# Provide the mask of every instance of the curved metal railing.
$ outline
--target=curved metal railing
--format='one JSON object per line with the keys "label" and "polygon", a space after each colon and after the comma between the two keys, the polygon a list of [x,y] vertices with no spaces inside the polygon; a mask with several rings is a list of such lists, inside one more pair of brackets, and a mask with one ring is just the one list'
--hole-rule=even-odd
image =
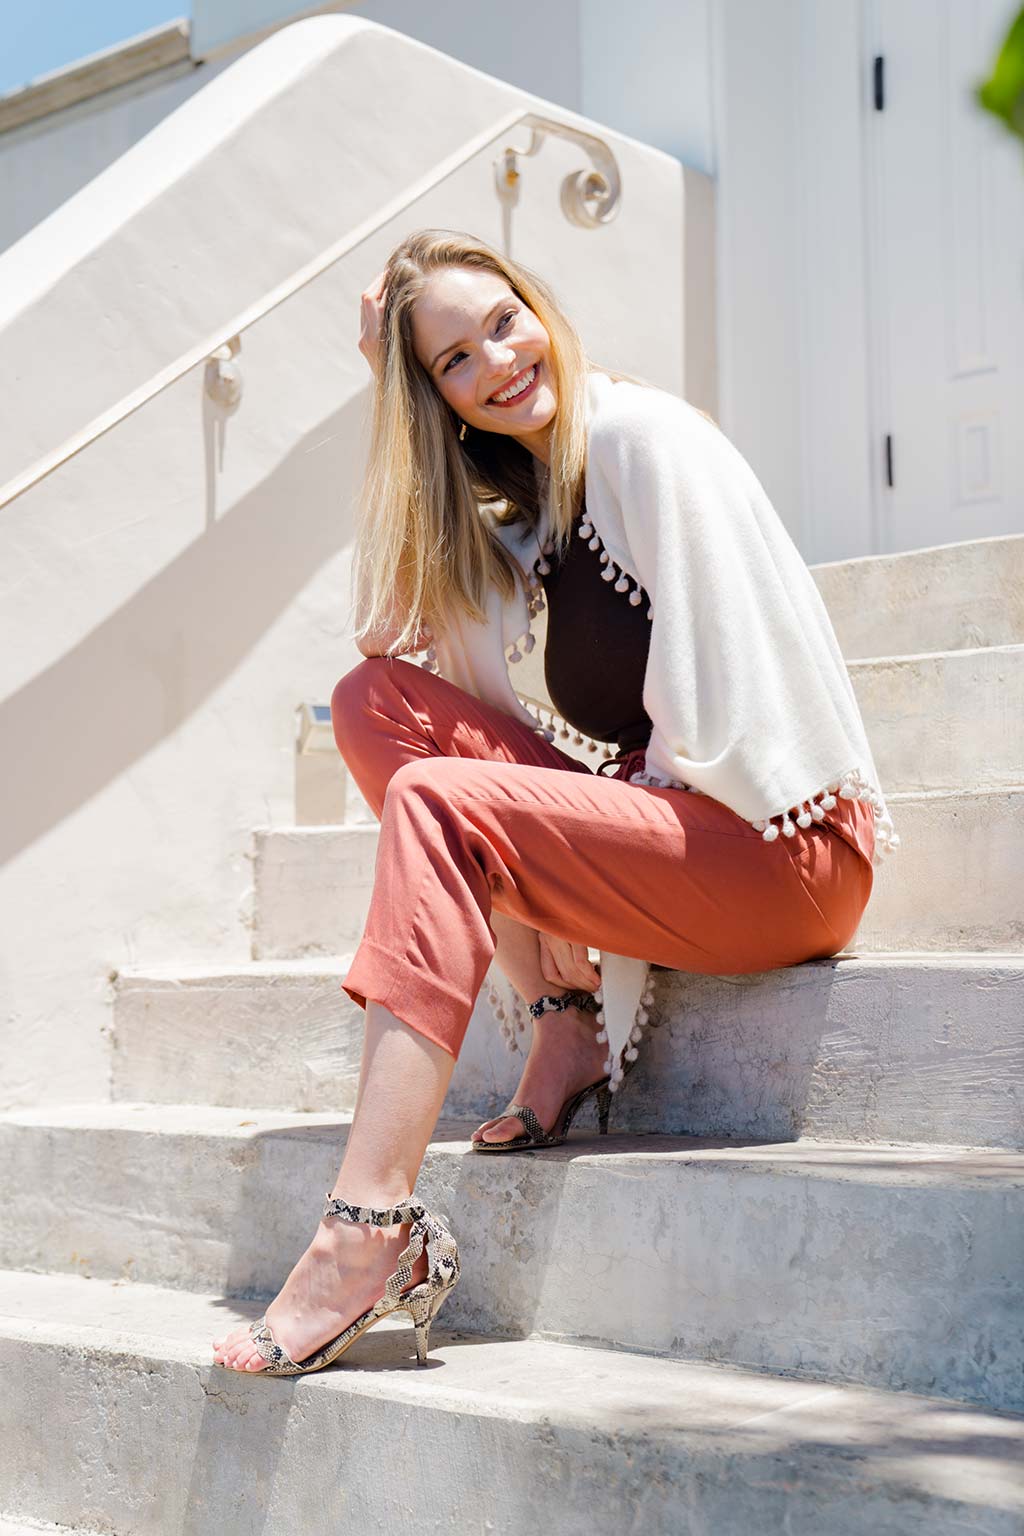
{"label": "curved metal railing", "polygon": [[518,159],[536,154],[548,135],[565,138],[586,148],[593,165],[570,174],[562,181],[560,205],[567,219],[581,228],[596,228],[613,220],[620,205],[621,181],[617,163],[608,145],[600,138],[559,120],[517,110],[502,117],[496,124],[477,135],[375,213],[213,332],[99,415],[0,489],[0,507],[7,505],[139,409],[201,363],[213,363],[206,389],[220,403],[234,403],[242,385],[234,359],[240,348],[240,335],[330,268],[395,217],[458,170],[496,140],[519,126],[531,128],[531,140],[525,148],[507,147],[495,166],[498,197],[504,201],[515,200],[519,178]]}

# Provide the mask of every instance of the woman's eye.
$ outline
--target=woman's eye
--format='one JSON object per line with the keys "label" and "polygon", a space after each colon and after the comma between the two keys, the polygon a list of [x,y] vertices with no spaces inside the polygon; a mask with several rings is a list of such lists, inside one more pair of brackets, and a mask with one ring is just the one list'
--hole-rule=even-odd
{"label": "woman's eye", "polygon": [[[510,320],[515,317],[516,311],[508,311],[500,319],[496,327],[496,331],[500,331],[504,328],[506,321]],[[457,360],[466,355],[460,352],[456,352],[449,360],[442,371],[446,374],[457,361]]]}

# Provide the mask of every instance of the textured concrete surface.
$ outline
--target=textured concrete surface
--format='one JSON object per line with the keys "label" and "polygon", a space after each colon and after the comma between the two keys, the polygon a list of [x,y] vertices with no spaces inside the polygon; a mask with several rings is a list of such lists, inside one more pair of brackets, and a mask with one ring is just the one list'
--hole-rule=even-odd
{"label": "textured concrete surface", "polygon": [[875,868],[874,887],[860,927],[849,948],[856,951],[941,950],[1024,952],[1024,787],[969,792],[939,791],[928,794],[890,796],[888,804],[902,842],[897,855]]}
{"label": "textured concrete surface", "polygon": [[80,1526],[74,1528],[49,1522],[31,1520],[27,1517],[6,1519],[0,1515],[0,1536],[100,1536],[96,1530],[88,1531]]}
{"label": "textured concrete surface", "polygon": [[260,1314],[260,1305],[72,1277],[0,1275],[0,1359],[11,1378],[32,1379],[40,1413],[27,1420],[11,1392],[0,1398],[0,1440],[19,1452],[0,1466],[0,1498],[10,1508],[93,1523],[126,1535],[292,1536],[296,1533],[446,1531],[514,1536],[534,1527],[567,1536],[680,1536],[680,1532],[793,1536],[1018,1536],[1024,1511],[1024,1420],[945,1401],[536,1341],[495,1341],[447,1331],[444,1310],[432,1334],[429,1368],[415,1367],[408,1319],[382,1323],[358,1340],[337,1365],[307,1378],[269,1380],[231,1374],[209,1364],[209,1340],[226,1327]]}
{"label": "textured concrete surface", "polygon": [[[742,1145],[690,1138],[574,1136],[566,1146],[539,1154],[482,1157],[467,1150],[469,1125],[448,1125],[428,1151],[416,1190],[448,1218],[464,1250],[465,1276],[449,1306],[450,1319],[479,1331],[564,1337],[944,1395],[1024,1411],[1024,1153],[842,1145],[814,1142]],[[12,1113],[0,1118],[0,1265],[232,1293],[274,1295],[316,1228],[323,1192],[334,1185],[348,1122],[312,1117],[139,1105],[87,1106]]]}
{"label": "textured concrete surface", "polygon": [[254,859],[254,907],[253,958],[262,959],[321,954],[337,955],[354,950],[361,937],[373,883],[378,836],[377,823],[314,828],[258,829],[253,833]]}
{"label": "textured concrete surface", "polygon": [[[709,977],[655,971],[655,1003],[635,1071],[614,1100],[613,1123],[623,1129],[685,1134],[787,1138],[800,1134],[833,1138],[1024,1147],[1024,956],[1005,955],[849,955],[753,976]],[[113,1084],[115,1098],[337,1112],[354,1104],[363,1016],[339,987],[349,960],[266,962],[230,971],[181,970],[169,976],[137,973],[120,977],[115,1016]],[[482,989],[447,1097],[445,1115],[483,1118],[500,1111],[517,1085],[524,1058],[504,1047]],[[589,1107],[581,1124],[597,1124]]]}
{"label": "textured concrete surface", "polygon": [[[1024,787],[969,792],[949,791],[889,796],[889,806],[902,839],[899,854],[876,867],[874,889],[852,949],[876,951],[919,950],[1024,951],[1024,911],[1020,872],[1024,865]],[[372,889],[377,832],[375,826],[326,826],[254,832],[254,955],[260,959],[342,955],[353,950],[361,936]]]}
{"label": "textured concrete surface", "polygon": [[[121,973],[116,984],[112,1049],[112,1098],[159,1103],[211,1103],[249,1107],[342,1111],[354,1107],[363,1037],[363,1012],[341,988],[351,957],[254,963],[231,967],[182,966]],[[477,1000],[449,1089],[446,1114],[491,1114],[504,1105],[517,1083],[523,1057],[504,1046],[487,999],[485,983]]]}
{"label": "textured concrete surface", "polygon": [[905,552],[815,565],[811,569],[846,658],[862,658],[1024,643],[1024,535],[1010,535]]}
{"label": "textured concrete surface", "polygon": [[1024,645],[1018,645],[850,662],[849,670],[884,793],[999,787],[1024,783]]}
{"label": "textured concrete surface", "polygon": [[646,1031],[634,1074],[624,1083],[612,1120],[622,1128],[681,1134],[899,1141],[1024,1148],[1024,956],[906,955],[840,957],[752,977],[709,978],[666,972],[656,975],[654,1011],[661,1023]]}

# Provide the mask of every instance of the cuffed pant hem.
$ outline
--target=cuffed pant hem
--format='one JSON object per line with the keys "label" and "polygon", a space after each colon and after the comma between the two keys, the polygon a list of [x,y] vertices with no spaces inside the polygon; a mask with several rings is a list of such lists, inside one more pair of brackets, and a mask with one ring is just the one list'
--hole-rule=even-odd
{"label": "cuffed pant hem", "polygon": [[364,939],[341,985],[351,999],[364,1009],[368,999],[379,1003],[409,1026],[457,1059],[468,1027],[474,1000],[467,1001],[462,994],[449,991],[435,975],[427,976],[407,959]]}

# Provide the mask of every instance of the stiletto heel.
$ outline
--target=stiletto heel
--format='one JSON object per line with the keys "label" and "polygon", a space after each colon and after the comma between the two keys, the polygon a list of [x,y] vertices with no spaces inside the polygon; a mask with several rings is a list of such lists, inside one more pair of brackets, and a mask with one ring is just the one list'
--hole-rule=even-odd
{"label": "stiletto heel", "polygon": [[[399,1309],[410,1312],[415,1328],[417,1364],[426,1365],[430,1324],[460,1278],[461,1268],[457,1243],[445,1224],[412,1197],[389,1208],[358,1207],[327,1193],[321,1219],[333,1216],[346,1221],[381,1227],[411,1222],[409,1243],[399,1256],[396,1269],[388,1278],[379,1300],[332,1340],[302,1362],[294,1362],[275,1340],[265,1315],[248,1326],[260,1355],[269,1363],[257,1374],[288,1375],[310,1372],[325,1367],[345,1351],[356,1338],[384,1316]],[[407,1290],[414,1265],[426,1245],[428,1278]]]}
{"label": "stiletto heel", "polygon": [[[550,1132],[544,1131],[533,1109],[511,1101],[501,1113],[501,1117],[517,1117],[525,1127],[523,1134],[501,1142],[470,1141],[473,1152],[496,1153],[556,1146],[564,1143],[574,1118],[587,1099],[596,1095],[600,1135],[607,1134],[611,1101],[610,1076],[606,1074],[598,1081],[587,1086],[564,1102]],[[583,990],[560,995],[544,995],[529,1005],[529,1012],[535,1018],[548,1011],[562,1011],[570,1005],[587,1012],[595,1012],[598,1006],[592,995]],[[627,1060],[624,1064],[623,1082],[632,1068],[633,1062]]]}
{"label": "stiletto heel", "polygon": [[418,1365],[427,1365],[427,1358],[430,1326],[436,1309],[428,1296],[410,1296],[407,1308],[412,1317],[415,1329],[417,1360]]}
{"label": "stiletto heel", "polygon": [[608,1085],[597,1089],[597,1106],[599,1122],[599,1134],[608,1134],[608,1122],[612,1096]]}

